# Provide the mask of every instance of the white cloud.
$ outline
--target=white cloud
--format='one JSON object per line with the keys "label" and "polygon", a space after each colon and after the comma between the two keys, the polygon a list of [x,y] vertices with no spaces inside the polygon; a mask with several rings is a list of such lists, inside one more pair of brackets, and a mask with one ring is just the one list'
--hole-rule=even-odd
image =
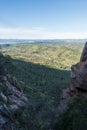
{"label": "white cloud", "polygon": [[30,29],[16,28],[0,28],[0,38],[6,38],[10,39],[8,38],[12,39],[16,39],[14,38],[21,39],[61,39],[72,38],[76,38],[74,39],[78,38],[82,38],[80,39],[85,38],[87,38],[87,33],[72,33],[74,32],[70,33],[69,32],[63,33],[48,31],[47,29],[38,27],[35,27]]}

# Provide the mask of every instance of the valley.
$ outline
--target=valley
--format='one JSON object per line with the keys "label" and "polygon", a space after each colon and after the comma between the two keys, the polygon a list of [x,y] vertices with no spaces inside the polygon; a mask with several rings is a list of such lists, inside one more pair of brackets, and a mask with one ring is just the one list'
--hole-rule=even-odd
{"label": "valley", "polygon": [[[63,116],[59,120],[55,119],[55,115],[58,113],[56,108],[58,107],[60,101],[60,97],[62,93],[62,90],[69,87],[70,85],[70,67],[78,61],[79,61],[80,57],[84,44],[75,43],[71,44],[69,43],[66,43],[62,44],[16,44],[8,46],[2,46],[1,51],[6,58],[6,65],[11,75],[16,77],[21,85],[24,92],[29,99],[29,109],[27,110],[28,120],[30,119],[28,126],[26,125],[26,130],[30,127],[30,129],[29,130],[33,129],[34,130],[47,130],[51,128],[54,130],[66,130],[71,127],[69,126],[68,125],[67,120],[70,119],[74,121],[76,121],[72,118],[68,117],[68,113],[66,117],[67,112],[74,116],[75,116],[73,112],[74,112],[77,106],[76,105],[76,101],[72,101],[74,102],[69,105],[70,106]],[[84,103],[87,102],[82,100],[78,100],[83,104],[83,106],[87,105]],[[65,122],[66,127],[62,127]],[[77,128],[77,124],[76,123],[76,126],[72,126]],[[77,118],[77,123],[78,123],[79,120]],[[79,109],[77,114],[79,114]]]}

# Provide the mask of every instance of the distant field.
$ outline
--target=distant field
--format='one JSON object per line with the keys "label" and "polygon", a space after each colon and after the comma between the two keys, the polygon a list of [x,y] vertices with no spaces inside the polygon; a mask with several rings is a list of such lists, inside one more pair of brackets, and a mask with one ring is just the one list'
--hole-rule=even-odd
{"label": "distant field", "polygon": [[9,55],[14,59],[18,59],[23,61],[30,62],[38,64],[47,66],[52,68],[66,70],[64,69],[69,70],[70,70],[71,65],[77,63],[75,62],[79,61],[79,60],[81,53],[81,52],[83,48],[83,44],[79,43],[75,44],[76,43],[69,44],[66,43],[62,44],[23,44],[13,45],[9,47],[5,48],[2,49],[2,52],[7,55]]}
{"label": "distant field", "polygon": [[46,102],[48,103],[46,104],[57,104],[58,102],[60,93],[62,88],[65,88],[69,86],[70,80],[70,69],[71,65],[76,63],[79,61],[81,53],[83,46],[83,44],[18,44],[2,48],[2,51],[4,55],[9,55],[11,58],[10,62],[11,60],[13,67],[14,68],[10,67],[10,69],[11,73],[16,76],[24,88],[24,90],[28,96],[34,98],[38,98]]}

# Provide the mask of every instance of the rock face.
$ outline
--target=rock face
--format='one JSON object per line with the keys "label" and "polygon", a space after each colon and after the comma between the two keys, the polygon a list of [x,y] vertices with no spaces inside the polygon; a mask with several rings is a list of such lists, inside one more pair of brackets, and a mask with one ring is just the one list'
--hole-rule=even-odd
{"label": "rock face", "polygon": [[87,95],[87,42],[86,42],[81,56],[80,60],[77,64],[73,65],[72,64],[71,71],[71,82],[70,91],[72,95],[74,94],[78,94],[79,96],[79,94],[83,95],[81,94],[85,95],[82,93],[86,93]]}
{"label": "rock face", "polygon": [[[14,123],[14,118],[13,120],[14,115],[17,111],[26,107],[27,107],[28,101],[28,100],[25,95],[24,95],[22,90],[18,82],[15,77],[13,77],[7,72],[5,67],[2,66],[4,65],[0,63],[0,130],[13,130],[15,128]],[[0,61],[1,63],[1,59]]]}

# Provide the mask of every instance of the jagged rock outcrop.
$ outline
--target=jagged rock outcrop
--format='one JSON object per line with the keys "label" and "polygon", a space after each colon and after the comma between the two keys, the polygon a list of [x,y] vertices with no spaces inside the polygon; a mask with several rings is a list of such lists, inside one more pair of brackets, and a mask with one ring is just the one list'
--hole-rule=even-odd
{"label": "jagged rock outcrop", "polygon": [[73,95],[82,96],[86,96],[87,94],[87,42],[86,42],[81,56],[80,60],[77,64],[73,65],[72,64],[71,71],[71,81],[70,92],[73,97]]}
{"label": "jagged rock outcrop", "polygon": [[0,59],[0,130],[11,130],[15,129],[14,122],[14,118],[13,120],[14,115],[17,111],[26,107],[27,107],[28,101],[27,97],[24,95],[21,87],[18,82],[16,78],[11,76],[7,71],[6,68],[2,62],[3,57],[4,58],[1,54]]}

